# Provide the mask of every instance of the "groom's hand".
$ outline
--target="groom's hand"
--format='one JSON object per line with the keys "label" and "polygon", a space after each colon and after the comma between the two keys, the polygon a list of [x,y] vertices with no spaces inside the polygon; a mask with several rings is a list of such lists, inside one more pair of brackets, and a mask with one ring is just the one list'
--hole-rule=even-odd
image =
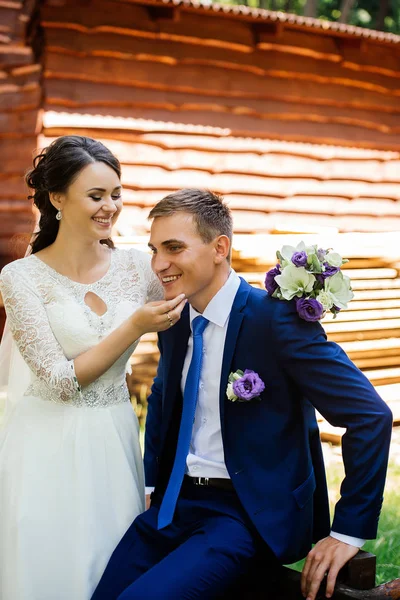
{"label": "groom's hand", "polygon": [[147,511],[150,507],[151,501],[151,494],[146,494],[145,499],[145,508]]}
{"label": "groom's hand", "polygon": [[352,558],[358,553],[359,548],[345,543],[330,536],[328,536],[317,543],[309,553],[302,571],[301,586],[302,595],[309,600],[315,600],[317,594],[321,583],[327,572],[326,598],[330,598],[333,593],[337,576],[341,568]]}

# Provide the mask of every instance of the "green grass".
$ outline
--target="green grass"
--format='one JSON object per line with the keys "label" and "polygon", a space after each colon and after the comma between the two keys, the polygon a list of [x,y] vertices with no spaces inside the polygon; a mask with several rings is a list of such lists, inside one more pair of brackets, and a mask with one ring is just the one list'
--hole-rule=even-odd
{"label": "green grass", "polygon": [[[363,549],[374,553],[377,557],[377,568],[376,585],[380,584],[400,577],[400,444],[400,432],[394,431],[392,446],[391,457],[389,464],[384,500],[379,523],[377,539],[366,542]],[[344,475],[343,467],[339,448],[334,448],[325,453],[326,457],[326,467],[330,502],[332,515],[334,506],[339,496],[340,484]],[[290,566],[298,570],[302,570],[304,559]]]}

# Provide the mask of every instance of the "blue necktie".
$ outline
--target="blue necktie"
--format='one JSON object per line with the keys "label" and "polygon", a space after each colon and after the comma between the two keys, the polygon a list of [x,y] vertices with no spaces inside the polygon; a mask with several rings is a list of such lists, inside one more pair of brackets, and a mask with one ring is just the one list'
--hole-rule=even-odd
{"label": "blue necktie", "polygon": [[184,389],[183,408],[176,452],[175,459],[169,482],[160,507],[158,518],[158,529],[162,529],[172,522],[176,504],[182,483],[186,467],[186,461],[189,450],[197,400],[202,362],[203,348],[203,332],[209,321],[202,316],[198,316],[192,321],[193,352]]}

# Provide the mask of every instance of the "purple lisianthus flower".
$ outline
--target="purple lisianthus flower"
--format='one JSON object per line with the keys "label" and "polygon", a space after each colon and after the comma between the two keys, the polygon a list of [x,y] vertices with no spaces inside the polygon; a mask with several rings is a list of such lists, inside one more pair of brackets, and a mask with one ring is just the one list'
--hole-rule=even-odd
{"label": "purple lisianthus flower", "polygon": [[324,264],[325,268],[325,271],[315,275],[318,281],[322,284],[324,284],[325,279],[334,275],[339,271],[341,270],[339,269],[341,268],[332,266],[325,262]]}
{"label": "purple lisianthus flower", "polygon": [[256,397],[258,397],[265,388],[265,385],[257,373],[251,370],[246,369],[242,377],[238,379],[233,382],[233,393],[237,396],[239,401],[247,401],[251,400]]}
{"label": "purple lisianthus flower", "polygon": [[275,280],[275,277],[281,274],[281,270],[280,265],[278,262],[277,265],[266,273],[265,282],[265,287],[267,291],[271,296],[278,287],[278,285]]}
{"label": "purple lisianthus flower", "polygon": [[305,251],[300,251],[298,252],[294,252],[291,259],[292,263],[297,267],[304,267],[307,263],[307,255]]}
{"label": "purple lisianthus flower", "polygon": [[300,298],[296,300],[296,308],[299,316],[303,319],[310,322],[317,321],[321,319],[324,312],[324,309],[321,303],[315,299],[311,298]]}
{"label": "purple lisianthus flower", "polygon": [[330,277],[337,273],[340,269],[341,268],[337,267],[329,265],[330,264],[326,262],[324,263],[325,269],[326,270],[322,273],[325,275],[325,278]]}

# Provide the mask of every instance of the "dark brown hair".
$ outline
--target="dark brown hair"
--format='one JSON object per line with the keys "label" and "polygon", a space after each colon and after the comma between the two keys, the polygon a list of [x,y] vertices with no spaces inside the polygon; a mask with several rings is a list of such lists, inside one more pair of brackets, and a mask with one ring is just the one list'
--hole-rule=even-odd
{"label": "dark brown hair", "polygon": [[[214,192],[204,189],[186,188],[168,195],[156,204],[149,214],[149,219],[164,216],[169,216],[177,212],[185,212],[192,214],[199,235],[205,244],[209,243],[216,237],[220,235],[227,236],[231,245],[233,225],[231,212],[228,207],[224,202],[222,196]],[[231,248],[227,259],[230,260]]]}
{"label": "dark brown hair", "polygon": [[[118,159],[102,143],[91,138],[80,136],[73,135],[59,137],[43,150],[34,158],[33,167],[25,176],[26,184],[35,192],[29,197],[40,212],[39,231],[34,234],[34,239],[31,244],[33,254],[51,245],[55,240],[59,229],[59,222],[56,218],[57,210],[50,201],[50,193],[65,193],[68,188],[84,167],[91,163],[98,162],[103,162],[115,171],[119,178],[121,177],[121,168]],[[114,242],[109,237],[101,242],[114,249]]]}

